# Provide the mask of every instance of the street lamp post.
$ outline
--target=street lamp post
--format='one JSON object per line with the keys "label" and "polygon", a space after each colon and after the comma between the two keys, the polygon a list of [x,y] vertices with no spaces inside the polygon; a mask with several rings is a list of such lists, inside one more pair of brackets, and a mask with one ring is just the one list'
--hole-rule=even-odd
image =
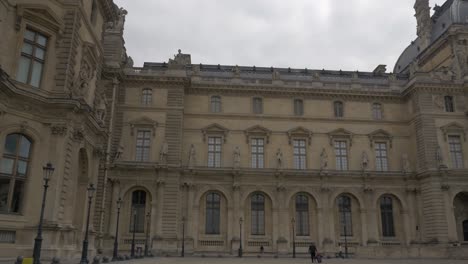
{"label": "street lamp post", "polygon": [[135,240],[136,228],[137,212],[135,207],[133,210],[133,230],[132,235],[131,252],[131,258],[135,258]]}
{"label": "street lamp post", "polygon": [[345,258],[348,258],[348,252],[347,237],[347,224],[345,219],[344,228],[344,232],[345,248]]}
{"label": "street lamp post", "polygon": [[93,184],[90,184],[88,188],[87,187],[88,195],[88,207],[87,218],[85,236],[84,241],[83,239],[82,254],[80,264],[87,264],[89,263],[87,258],[88,250],[88,241],[89,225],[91,208],[92,200],[95,190],[96,190]]}
{"label": "street lamp post", "polygon": [[296,258],[296,253],[295,238],[295,218],[293,217],[291,221],[292,225],[292,232],[293,234],[292,239],[293,241],[292,240],[293,248],[293,258]]}
{"label": "street lamp post", "polygon": [[112,261],[117,261],[118,259],[118,240],[119,224],[120,212],[122,201],[122,200],[123,199],[119,198],[116,203],[117,203],[117,217],[116,226],[115,237],[113,253]]}
{"label": "street lamp post", "polygon": [[344,200],[344,197],[341,197],[340,207],[341,207],[340,209],[342,213],[341,218],[342,216],[343,228],[344,233],[345,251],[345,258],[348,258],[348,252],[347,233],[347,213],[350,213],[350,204]]}
{"label": "street lamp post", "polygon": [[185,217],[182,217],[182,242],[181,257],[184,257],[185,249],[185,221],[186,221]]}
{"label": "street lamp post", "polygon": [[240,238],[240,242],[238,252],[238,257],[242,257],[243,253],[242,244],[242,225],[243,221],[242,217],[240,217],[239,221],[240,231],[239,229]]}
{"label": "street lamp post", "polygon": [[146,235],[145,245],[144,256],[147,257],[149,256],[149,239],[150,233],[149,235],[150,227],[150,220],[151,214],[149,211],[146,215],[147,222]]}
{"label": "street lamp post", "polygon": [[46,199],[47,190],[49,186],[48,183],[54,171],[54,168],[50,162],[46,164],[46,165],[43,169],[44,190],[43,193],[41,209],[39,223],[37,233],[35,240],[33,252],[33,263],[36,264],[40,264],[40,259],[42,243],[43,238],[42,237],[42,229],[44,212]]}

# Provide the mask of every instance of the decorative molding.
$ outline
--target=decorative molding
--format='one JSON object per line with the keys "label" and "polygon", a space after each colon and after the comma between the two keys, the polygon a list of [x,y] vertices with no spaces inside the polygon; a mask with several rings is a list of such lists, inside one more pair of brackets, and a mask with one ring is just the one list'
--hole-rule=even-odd
{"label": "decorative molding", "polygon": [[202,129],[203,141],[204,142],[206,142],[208,136],[211,135],[221,135],[223,138],[223,142],[226,143],[227,139],[227,134],[228,136],[229,131],[228,129],[216,123],[214,123]]}
{"label": "decorative molding", "polygon": [[66,124],[54,124],[50,127],[52,135],[58,135],[63,136],[65,135],[67,131],[67,127]]}
{"label": "decorative molding", "polygon": [[370,146],[373,147],[374,143],[377,141],[384,141],[389,143],[390,148],[392,148],[393,136],[392,136],[386,131],[382,129],[379,129],[373,132],[368,135],[370,143]]}
{"label": "decorative molding", "polygon": [[255,125],[255,126],[249,128],[244,131],[244,132],[246,136],[246,140],[247,144],[249,144],[252,137],[264,137],[268,145],[269,141],[272,131],[266,128],[259,125]]}
{"label": "decorative molding", "polygon": [[338,128],[340,129],[333,130],[333,131],[328,133],[329,139],[329,143],[332,147],[333,145],[334,140],[339,139],[343,139],[348,141],[351,148],[354,134],[351,132],[342,128]]}
{"label": "decorative molding", "polygon": [[311,145],[312,132],[309,130],[303,127],[299,126],[300,127],[297,127],[288,131],[287,133],[288,137],[288,141],[291,146],[293,138],[306,138],[308,142],[308,145]]}
{"label": "decorative molding", "polygon": [[73,131],[72,138],[77,141],[82,141],[84,138],[84,129],[82,128],[75,128]]}
{"label": "decorative molding", "polygon": [[147,117],[143,117],[129,122],[128,123],[130,126],[130,130],[132,137],[134,134],[135,128],[144,128],[151,129],[152,131],[152,136],[154,137],[156,134],[156,129],[159,123]]}
{"label": "decorative molding", "polygon": [[463,138],[463,141],[466,141],[466,131],[464,127],[458,123],[456,122],[452,122],[440,128],[442,131],[444,135],[444,140],[447,141],[447,139],[450,134],[454,134],[459,135]]}

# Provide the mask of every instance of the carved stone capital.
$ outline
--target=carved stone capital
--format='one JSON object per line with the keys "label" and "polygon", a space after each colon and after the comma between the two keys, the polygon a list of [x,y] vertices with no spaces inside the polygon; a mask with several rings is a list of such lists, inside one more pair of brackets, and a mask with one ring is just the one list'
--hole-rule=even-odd
{"label": "carved stone capital", "polygon": [[66,135],[67,131],[67,126],[64,124],[55,124],[50,127],[52,135],[55,135],[62,136]]}

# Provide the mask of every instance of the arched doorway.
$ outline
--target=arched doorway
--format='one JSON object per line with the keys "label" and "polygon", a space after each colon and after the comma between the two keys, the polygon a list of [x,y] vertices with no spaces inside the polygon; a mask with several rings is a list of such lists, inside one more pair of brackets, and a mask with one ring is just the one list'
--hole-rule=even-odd
{"label": "arched doorway", "polygon": [[467,192],[463,192],[461,193],[457,194],[454,199],[454,211],[456,224],[457,236],[460,242],[461,241],[468,242],[468,194]]}

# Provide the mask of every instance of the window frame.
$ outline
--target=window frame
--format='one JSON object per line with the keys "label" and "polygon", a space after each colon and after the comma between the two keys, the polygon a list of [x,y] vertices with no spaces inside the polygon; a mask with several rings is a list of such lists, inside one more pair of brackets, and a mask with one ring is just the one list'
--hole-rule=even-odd
{"label": "window frame", "polygon": [[307,139],[299,138],[294,138],[293,140],[292,138],[293,153],[293,157],[294,169],[299,170],[306,170],[307,168],[307,151],[308,153],[307,144]]}
{"label": "window frame", "polygon": [[[255,193],[251,196],[250,200],[251,204],[251,235],[256,236],[264,236],[266,232],[265,231],[265,211],[266,206],[265,205],[266,197],[264,194],[260,193]],[[262,197],[261,198],[263,199],[256,199],[258,198]]]}
{"label": "window frame", "polygon": [[295,98],[293,101],[293,105],[294,115],[297,116],[304,116],[304,100],[299,98]]}
{"label": "window frame", "polygon": [[449,95],[445,95],[444,98],[444,108],[445,112],[450,113],[454,113],[455,111],[455,101],[453,96]]}
{"label": "window frame", "polygon": [[[151,154],[152,140],[151,140],[153,132],[149,129],[145,129],[139,128],[141,129],[137,129],[135,136],[135,161],[138,162],[150,162],[151,160]],[[147,153],[147,158],[145,158],[145,150],[147,149],[148,155]],[[142,144],[138,144],[138,140],[142,140]],[[146,147],[144,143],[147,142],[148,140],[148,144]],[[143,133],[143,137],[140,137],[140,133]],[[140,153],[141,154],[141,158],[139,158]],[[148,135],[148,137],[145,136]]]}
{"label": "window frame", "polygon": [[[389,171],[388,149],[388,145],[387,142],[383,141],[377,141],[373,143],[374,147],[375,159],[375,167],[376,171],[385,172]],[[385,148],[383,149],[379,147],[381,146],[385,146]],[[383,150],[385,153],[385,155],[383,155]]]}
{"label": "window frame", "polygon": [[343,101],[337,100],[338,101],[334,101],[333,104],[334,117],[337,118],[343,118],[344,116],[344,105]]}
{"label": "window frame", "polygon": [[[333,145],[335,157],[335,164],[336,170],[342,171],[346,171],[349,170],[349,158],[348,141],[346,140],[341,139],[337,139],[333,141]],[[341,144],[338,145],[340,145],[338,149],[337,148],[337,143],[345,143],[344,144],[344,148],[343,148]],[[338,155],[336,150],[340,150],[340,154]],[[343,149],[345,152],[344,154],[342,153]]]}
{"label": "window frame", "polygon": [[[134,224],[135,218],[134,220],[134,215],[135,209],[137,209],[136,218],[136,224],[135,233],[145,233],[146,229],[146,212],[147,208],[146,208],[148,200],[148,196],[149,196],[147,191],[138,189],[131,192],[130,211],[129,232],[131,233],[133,232]],[[136,198],[140,200],[144,200],[143,203],[135,203],[134,200],[135,196],[137,196],[142,193],[144,193],[144,199],[140,196]],[[141,215],[141,211],[143,212]]]}
{"label": "window frame", "polygon": [[[309,236],[310,234],[309,215],[309,196],[305,194],[297,194],[295,198],[295,216],[296,232],[296,236]],[[304,199],[299,199],[299,198],[303,198]]]}
{"label": "window frame", "polygon": [[222,100],[221,96],[217,95],[212,95],[210,98],[210,113],[221,113],[222,111]]}
{"label": "window frame", "polygon": [[373,120],[383,120],[383,104],[378,102],[374,102],[372,105],[372,116]]}
{"label": "window frame", "polygon": [[[447,141],[451,164],[454,169],[463,169],[464,167],[464,162],[463,143],[462,138],[460,135],[450,134],[448,135],[447,136]],[[459,141],[455,143],[454,143],[450,141],[455,138]],[[458,149],[453,148],[457,144],[458,148]]]}
{"label": "window frame", "polygon": [[[208,192],[205,198],[205,235],[221,235],[221,199],[222,199],[220,194],[216,192]],[[217,200],[213,199],[217,197]],[[211,200],[208,198],[212,198]]]}
{"label": "window frame", "polygon": [[[23,84],[28,85],[32,87],[40,89],[42,85],[44,74],[46,70],[46,63],[48,54],[48,50],[51,42],[51,36],[48,34],[46,34],[42,31],[28,25],[27,25],[23,31],[21,42],[22,43],[19,50],[19,54],[16,67],[16,76],[15,80]],[[24,81],[19,79],[21,71],[20,67],[22,58],[28,59],[28,62],[26,81]],[[37,86],[31,83],[32,79],[32,75],[34,70],[34,63],[37,63],[41,65],[39,80]],[[26,34],[28,31],[34,33],[34,40],[30,40],[26,38]],[[24,48],[26,44],[32,47],[31,54],[24,52]],[[36,52],[38,49],[43,50],[43,58],[36,57]],[[45,38],[45,46],[38,43],[38,36]]]}
{"label": "window frame", "polygon": [[383,237],[388,238],[392,238],[396,237],[395,228],[394,209],[393,205],[394,203],[394,198],[388,195],[383,195],[379,200],[379,205],[381,217],[382,238]]}
{"label": "window frame", "polygon": [[[251,163],[251,168],[256,169],[264,169],[265,167],[265,147],[266,141],[264,137],[253,137],[251,138],[250,139],[250,143]],[[263,143],[259,144],[260,140]]]}
{"label": "window frame", "polygon": [[[34,142],[29,136],[23,133],[17,132],[13,132],[6,135],[4,139],[3,146],[0,159],[0,167],[2,163],[1,163],[4,159],[13,160],[12,167],[12,172],[11,174],[0,172],[0,179],[3,180],[8,181],[8,190],[6,202],[6,211],[0,211],[0,214],[20,214],[23,208],[25,189],[29,174],[32,160],[31,156],[33,152]],[[15,143],[16,147],[14,154],[10,154],[6,153],[6,149],[8,136],[12,136],[17,135]],[[27,157],[20,156],[21,146],[23,139],[27,141],[29,145]],[[22,162],[26,163],[24,175],[18,175],[18,162]],[[17,190],[16,186],[21,186],[19,192],[19,197],[15,198],[15,193]],[[13,204],[16,204],[15,208],[17,208],[16,211],[13,207]],[[21,185],[18,185],[17,182],[21,182]],[[15,203],[15,199],[20,200]]]}
{"label": "window frame", "polygon": [[[207,149],[207,167],[212,168],[221,168],[222,166],[222,155],[223,137],[221,136],[208,136],[207,141],[208,148]],[[217,146],[219,146],[219,150],[218,151]],[[212,148],[211,150],[211,146],[213,146]]]}
{"label": "window frame", "polygon": [[141,104],[145,106],[149,106],[153,104],[153,89],[149,88],[143,88],[141,91]]}
{"label": "window frame", "polygon": [[[340,237],[345,237],[343,236],[351,237],[353,236],[352,205],[352,198],[349,196],[344,194],[339,196],[337,200],[338,205],[339,221]],[[346,231],[345,233],[344,227],[346,224]]]}

